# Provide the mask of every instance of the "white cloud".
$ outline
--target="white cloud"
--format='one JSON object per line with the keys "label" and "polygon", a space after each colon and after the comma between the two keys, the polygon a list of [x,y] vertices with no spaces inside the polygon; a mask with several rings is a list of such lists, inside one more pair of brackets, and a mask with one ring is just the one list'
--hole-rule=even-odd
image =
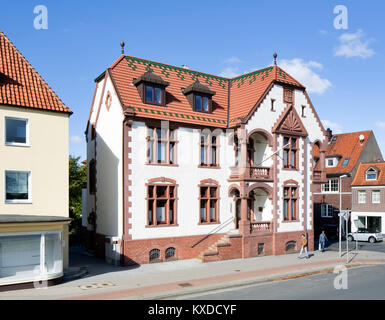
{"label": "white cloud", "polygon": [[228,78],[232,78],[237,76],[241,74],[241,73],[238,67],[228,67],[223,70],[222,71],[219,75],[222,77]]}
{"label": "white cloud", "polygon": [[226,63],[232,63],[232,64],[236,63],[240,63],[243,61],[237,57],[231,57],[225,60]]}
{"label": "white cloud", "polygon": [[76,136],[71,136],[70,138],[70,142],[76,144],[81,144],[82,142],[82,141],[81,137],[74,135]]}
{"label": "white cloud", "polygon": [[296,58],[291,60],[281,60],[279,66],[284,70],[300,82],[306,87],[308,92],[323,94],[328,88],[332,86],[330,81],[328,79],[322,78],[312,69],[322,70],[323,66],[319,62],[313,61],[306,62],[299,58]]}
{"label": "white cloud", "polygon": [[359,57],[364,59],[369,58],[374,54],[374,50],[368,47],[371,41],[363,39],[365,35],[362,30],[359,29],[356,33],[346,33],[342,34],[339,38],[339,46],[335,50],[334,56],[343,56],[347,58],[355,57]]}
{"label": "white cloud", "polygon": [[334,132],[332,133],[338,134],[343,133],[343,127],[339,124],[335,122],[333,122],[329,120],[321,120],[322,123],[325,129],[329,128]]}
{"label": "white cloud", "polygon": [[377,121],[376,123],[377,127],[384,129],[385,129],[385,121]]}

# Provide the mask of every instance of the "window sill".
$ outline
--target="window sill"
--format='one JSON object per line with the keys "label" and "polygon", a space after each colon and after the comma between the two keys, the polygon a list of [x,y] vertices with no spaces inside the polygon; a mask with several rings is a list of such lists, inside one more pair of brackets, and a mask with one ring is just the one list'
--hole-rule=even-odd
{"label": "window sill", "polygon": [[5,204],[32,204],[32,201],[30,200],[5,200]]}
{"label": "window sill", "polygon": [[5,146],[18,147],[30,147],[30,144],[13,143],[5,143]]}
{"label": "window sill", "polygon": [[199,165],[198,164],[198,168],[211,169],[221,169],[221,167],[219,165],[213,166]]}
{"label": "window sill", "polygon": [[298,220],[283,220],[282,223],[297,223],[301,221]]}
{"label": "window sill", "polygon": [[176,224],[160,224],[156,225],[146,225],[145,228],[151,228],[166,227],[177,227],[180,225]]}
{"label": "window sill", "polygon": [[221,223],[219,222],[199,222],[198,225],[218,225]]}
{"label": "window sill", "polygon": [[166,104],[160,104],[148,102],[144,101],[143,104],[154,106],[164,107],[168,107],[167,106]]}
{"label": "window sill", "polygon": [[154,166],[167,166],[176,167],[180,166],[178,164],[174,164],[160,163],[152,163],[146,162],[145,165]]}
{"label": "window sill", "polygon": [[299,169],[295,168],[288,168],[284,167],[281,169],[289,171],[299,171]]}

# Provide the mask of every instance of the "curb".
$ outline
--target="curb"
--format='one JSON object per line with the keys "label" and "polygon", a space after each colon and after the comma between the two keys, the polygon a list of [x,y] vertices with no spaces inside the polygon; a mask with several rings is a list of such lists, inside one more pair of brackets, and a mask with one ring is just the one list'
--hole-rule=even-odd
{"label": "curb", "polygon": [[[312,268],[300,273],[291,272],[287,273],[282,273],[263,277],[251,278],[212,285],[193,288],[183,289],[162,294],[150,294],[141,296],[129,297],[128,300],[159,300],[163,299],[166,300],[171,298],[180,297],[193,294],[205,293],[209,293],[213,291],[241,287],[258,284],[278,281],[282,281],[325,273],[330,273],[334,271],[335,265],[331,266],[325,266],[317,268]],[[344,264],[340,264],[350,268],[355,268],[372,266],[382,264],[384,263],[356,262],[358,263]]]}
{"label": "curb", "polygon": [[86,267],[74,267],[76,268],[71,268],[66,272],[64,274],[63,279],[63,283],[79,279],[83,277],[88,274],[88,268]]}

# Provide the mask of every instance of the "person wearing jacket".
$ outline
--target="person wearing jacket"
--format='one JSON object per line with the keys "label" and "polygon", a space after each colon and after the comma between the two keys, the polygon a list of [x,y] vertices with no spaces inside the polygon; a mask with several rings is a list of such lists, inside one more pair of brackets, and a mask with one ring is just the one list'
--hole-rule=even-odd
{"label": "person wearing jacket", "polygon": [[302,234],[301,237],[301,248],[300,252],[298,256],[298,258],[302,258],[302,253],[305,252],[306,258],[307,260],[309,257],[307,249],[308,242],[307,241],[305,234]]}
{"label": "person wearing jacket", "polygon": [[328,241],[328,240],[324,231],[323,230],[319,237],[319,241],[320,251],[323,252],[324,252],[325,248],[326,241]]}

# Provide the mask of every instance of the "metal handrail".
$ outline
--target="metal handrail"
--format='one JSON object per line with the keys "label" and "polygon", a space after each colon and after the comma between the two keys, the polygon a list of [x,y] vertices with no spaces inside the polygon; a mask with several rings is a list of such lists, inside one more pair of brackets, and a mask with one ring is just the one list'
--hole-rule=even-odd
{"label": "metal handrail", "polygon": [[215,233],[222,229],[225,225],[229,224],[229,222],[234,222],[234,218],[232,217],[230,218],[224,222],[217,226],[208,233],[195,243],[191,246],[191,248],[195,247],[198,244],[210,236],[210,235]]}

